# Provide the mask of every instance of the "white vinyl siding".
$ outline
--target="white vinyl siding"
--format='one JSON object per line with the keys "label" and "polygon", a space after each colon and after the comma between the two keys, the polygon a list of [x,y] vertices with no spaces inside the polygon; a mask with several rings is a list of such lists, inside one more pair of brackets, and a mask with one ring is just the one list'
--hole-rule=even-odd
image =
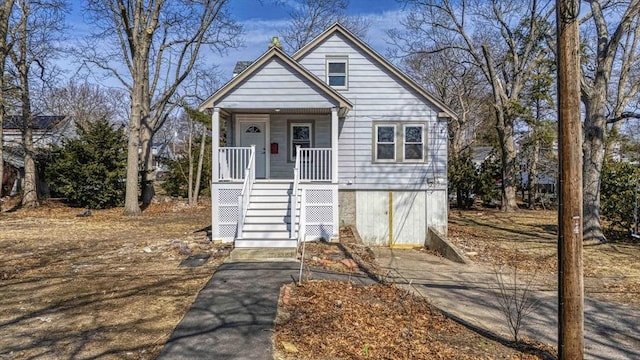
{"label": "white vinyl siding", "polygon": [[293,108],[330,108],[336,106],[335,101],[327,95],[323,91],[278,58],[274,58],[264,64],[262,68],[256,71],[216,103],[216,107],[235,109],[271,109],[276,108],[280,109]]}
{"label": "white vinyl siding", "polygon": [[[343,56],[349,59],[348,79],[349,91],[340,91],[355,106],[345,117],[340,119],[339,148],[339,181],[341,189],[360,190],[373,190],[446,189],[447,161],[447,124],[445,119],[438,119],[439,108],[417,93],[358,47],[337,33],[330,36],[298,60],[303,66],[320,78],[326,78],[326,58],[332,56]],[[375,124],[386,124],[401,126],[419,123],[424,126],[424,157],[422,161],[403,162],[404,156],[404,147],[396,147],[396,162],[384,162],[372,161],[375,157]],[[395,141],[399,146],[402,138]],[[403,132],[401,128],[397,128],[397,133]]]}
{"label": "white vinyl siding", "polygon": [[270,142],[278,144],[278,154],[270,154],[270,178],[275,179],[293,179],[294,173],[293,174],[294,162],[289,159],[290,148],[289,141],[289,129],[292,124],[312,124],[312,140],[311,142],[313,147],[326,148],[331,147],[331,121],[330,114],[314,115],[271,114],[270,119]]}

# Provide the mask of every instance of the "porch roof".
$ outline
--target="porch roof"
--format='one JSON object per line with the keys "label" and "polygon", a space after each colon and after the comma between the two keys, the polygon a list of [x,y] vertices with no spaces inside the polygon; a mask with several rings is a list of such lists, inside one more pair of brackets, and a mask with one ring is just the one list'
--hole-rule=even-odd
{"label": "porch roof", "polygon": [[[253,77],[259,74],[265,66],[273,61],[277,61],[285,66],[287,71],[294,75],[299,86],[330,101],[337,108],[340,115],[344,116],[353,106],[350,101],[290,57],[277,47],[272,47],[243,71],[228,82],[200,105],[200,111],[220,106],[220,102],[232,95],[236,92]],[[227,109],[231,109],[235,112],[245,111],[251,109],[269,109],[275,112],[280,111],[309,111],[313,112],[322,111],[329,108],[326,104],[321,106],[302,106],[293,103],[291,107],[281,106],[265,106],[261,100],[268,97],[270,100],[277,99],[273,104],[286,102],[292,95],[286,93],[275,91],[253,96],[254,100],[245,102],[240,106],[226,106]]]}

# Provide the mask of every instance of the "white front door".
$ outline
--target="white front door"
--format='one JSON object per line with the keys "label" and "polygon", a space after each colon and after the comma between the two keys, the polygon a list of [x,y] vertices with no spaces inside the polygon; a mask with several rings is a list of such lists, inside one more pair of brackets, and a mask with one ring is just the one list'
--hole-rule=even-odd
{"label": "white front door", "polygon": [[239,146],[244,147],[248,147],[255,144],[256,155],[255,153],[256,170],[256,178],[260,178],[262,179],[266,178],[266,122],[248,122],[240,121],[240,142]]}

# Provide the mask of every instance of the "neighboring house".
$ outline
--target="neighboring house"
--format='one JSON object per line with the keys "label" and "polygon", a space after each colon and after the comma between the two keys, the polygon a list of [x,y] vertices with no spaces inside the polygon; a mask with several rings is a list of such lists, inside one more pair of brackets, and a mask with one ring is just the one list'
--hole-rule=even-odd
{"label": "neighboring house", "polygon": [[[34,116],[31,127],[33,136],[33,143],[36,148],[43,148],[52,145],[61,145],[62,139],[76,135],[74,122],[67,116]],[[8,147],[19,147],[22,143],[22,116],[13,115],[5,118],[3,125],[3,137],[4,145]]]}
{"label": "neighboring house", "polygon": [[213,144],[212,203],[212,240],[233,241],[236,248],[267,247],[296,248],[299,239],[338,239],[340,226],[350,224],[356,225],[364,241],[372,245],[409,247],[425,244],[428,227],[447,234],[447,122],[455,114],[341,25],[335,24],[290,57],[277,47],[272,47],[203,103],[199,109],[212,111],[213,139],[219,138],[222,126],[226,132],[226,147]]}
{"label": "neighboring house", "polygon": [[[50,147],[52,145],[62,145],[62,140],[69,137],[75,136],[76,132],[75,124],[71,118],[67,116],[34,116],[31,126],[33,143],[36,150]],[[18,176],[13,185],[10,194],[12,195],[19,191],[21,182],[24,176],[24,149],[22,145],[22,127],[23,125],[22,116],[12,115],[5,118],[3,124],[3,134],[2,138],[3,146],[3,157],[6,162],[18,171]],[[40,189],[46,188],[44,183],[39,185]]]}

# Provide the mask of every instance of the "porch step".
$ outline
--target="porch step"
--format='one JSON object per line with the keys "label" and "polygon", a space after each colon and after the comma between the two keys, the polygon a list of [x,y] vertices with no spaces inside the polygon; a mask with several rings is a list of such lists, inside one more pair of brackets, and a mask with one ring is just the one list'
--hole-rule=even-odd
{"label": "porch step", "polygon": [[[289,239],[290,235],[289,231],[285,229],[280,231],[273,230],[268,227],[262,226],[254,230],[248,230],[245,228],[243,232],[243,239]],[[286,223],[285,226],[289,226]]]}
{"label": "porch step", "polygon": [[251,198],[247,211],[247,215],[249,215],[249,211],[254,210],[282,210],[286,211],[290,206],[288,202],[255,202]]}
{"label": "porch step", "polygon": [[244,221],[245,226],[249,224],[262,224],[266,225],[271,224],[281,224],[279,223],[290,224],[290,217],[288,214],[285,216],[274,217],[256,216],[247,216]]}
{"label": "porch step", "polygon": [[269,239],[252,237],[254,238],[250,238],[236,239],[234,243],[234,248],[286,248],[297,247],[297,240],[285,237],[281,238],[273,238]]}
{"label": "porch step", "polygon": [[240,248],[236,248],[231,251],[229,261],[233,262],[240,261],[297,261],[297,247],[265,247],[251,248],[253,247]]}
{"label": "porch step", "polygon": [[289,224],[285,222],[281,221],[276,223],[274,222],[257,221],[257,220],[249,223],[245,222],[244,227],[244,233],[251,232],[264,232],[266,231],[271,232],[284,232],[288,233],[289,229]]}
{"label": "porch step", "polygon": [[260,180],[256,180],[253,185],[253,189],[284,189],[291,190],[293,186],[293,182],[290,180],[275,181],[273,180],[266,181]]}

